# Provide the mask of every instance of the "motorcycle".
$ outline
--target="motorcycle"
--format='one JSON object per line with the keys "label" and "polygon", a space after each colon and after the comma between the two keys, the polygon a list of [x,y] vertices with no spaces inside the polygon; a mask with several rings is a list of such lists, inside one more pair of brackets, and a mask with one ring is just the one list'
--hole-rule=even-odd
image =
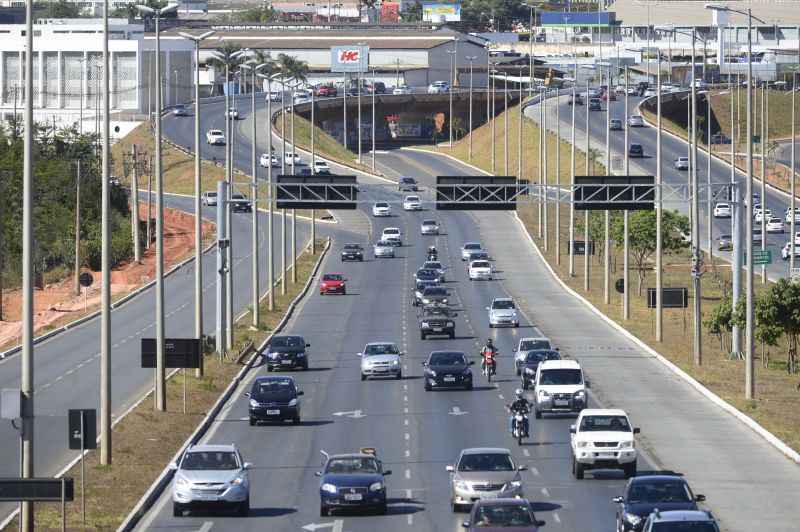
{"label": "motorcycle", "polygon": [[438,254],[435,252],[429,252],[427,255],[427,261],[438,261]]}
{"label": "motorcycle", "polygon": [[491,382],[492,376],[496,374],[496,366],[497,364],[495,358],[498,353],[487,349],[480,353],[483,359],[482,364],[482,371],[483,375],[487,378],[487,382]]}
{"label": "motorcycle", "polygon": [[[529,434],[523,429],[528,423],[528,415],[529,411],[527,409],[524,411],[520,411],[512,412],[512,435],[521,447],[523,437],[529,437]],[[510,411],[510,404],[506,406]]]}

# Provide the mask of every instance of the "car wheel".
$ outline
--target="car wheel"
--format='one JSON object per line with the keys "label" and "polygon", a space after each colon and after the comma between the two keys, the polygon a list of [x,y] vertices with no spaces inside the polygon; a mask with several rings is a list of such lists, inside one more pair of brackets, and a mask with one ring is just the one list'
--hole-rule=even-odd
{"label": "car wheel", "polygon": [[541,419],[542,417],[542,412],[537,409],[534,410],[536,420],[537,419]]}
{"label": "car wheel", "polygon": [[249,424],[250,426],[254,426],[256,425],[256,421],[255,418],[251,417],[249,417]]}
{"label": "car wheel", "polygon": [[453,502],[451,505],[453,513],[459,513],[462,511],[461,506]]}
{"label": "car wheel", "polygon": [[469,384],[464,388],[468,391],[471,391],[473,388],[473,384],[471,383]]}
{"label": "car wheel", "polygon": [[635,460],[634,462],[633,462],[629,464],[625,464],[623,468],[624,474],[626,478],[630,478],[635,476],[637,471],[637,464]]}
{"label": "car wheel", "polygon": [[330,513],[329,509],[324,505],[322,503],[320,506],[320,516],[323,517],[327,517]]}
{"label": "car wheel", "polygon": [[573,456],[573,471],[574,477],[578,480],[583,480],[584,478],[584,465],[577,462]]}
{"label": "car wheel", "polygon": [[267,370],[268,372],[272,372],[273,370],[273,368],[271,366],[267,365]]}
{"label": "car wheel", "polygon": [[387,503],[385,502],[376,507],[376,513],[380,515],[386,515],[388,511]]}
{"label": "car wheel", "polygon": [[300,424],[301,420],[302,419],[298,416],[292,419],[293,424],[297,425]]}
{"label": "car wheel", "polygon": [[243,502],[238,505],[238,514],[243,517],[248,515],[250,511],[250,507],[249,494],[248,497]]}
{"label": "car wheel", "polygon": [[180,503],[174,502],[173,503],[173,517],[183,517],[184,510],[182,505]]}
{"label": "car wheel", "polygon": [[342,295],[346,295],[346,290],[344,287],[342,290]]}
{"label": "car wheel", "polygon": [[396,376],[396,380],[402,380],[402,373],[400,372],[398,372]]}
{"label": "car wheel", "polygon": [[449,334],[449,337],[451,340],[455,338],[455,334],[454,332]]}
{"label": "car wheel", "polygon": [[304,371],[307,371],[309,367],[307,361],[305,361],[301,366]]}
{"label": "car wheel", "polygon": [[366,375],[362,373],[361,376],[361,381],[363,381],[367,380],[367,376]]}
{"label": "car wheel", "polygon": [[426,335],[425,334],[421,332],[420,334],[420,338],[421,340],[425,340],[426,339]]}
{"label": "car wheel", "polygon": [[424,390],[427,392],[431,391],[431,389],[430,385],[426,383],[424,386]]}
{"label": "car wheel", "polygon": [[517,376],[521,376],[522,372],[522,371],[517,363],[515,361],[515,371]]}
{"label": "car wheel", "polygon": [[489,323],[489,327],[490,329],[495,327],[494,326],[492,323],[491,323]]}

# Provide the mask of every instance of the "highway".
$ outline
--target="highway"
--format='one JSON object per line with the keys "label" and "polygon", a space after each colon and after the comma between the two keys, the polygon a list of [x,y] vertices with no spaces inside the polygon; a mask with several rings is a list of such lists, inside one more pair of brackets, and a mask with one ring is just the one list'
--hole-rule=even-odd
{"label": "highway", "polygon": [[[528,466],[523,486],[549,531],[613,531],[615,510],[610,498],[621,493],[625,480],[618,474],[602,473],[577,482],[570,474],[569,432],[572,416],[546,417],[533,423],[533,438],[518,448],[507,433],[504,406],[519,385],[511,366],[511,351],[521,336],[548,335],[565,355],[580,360],[592,385],[589,405],[626,408],[635,426],[641,426],[639,471],[665,470],[682,472],[697,493],[704,493],[727,530],[784,532],[794,522],[793,489],[800,481],[800,470],[754,433],[715,406],[570,295],[552,277],[511,214],[486,212],[437,212],[403,213],[395,203],[392,219],[371,219],[364,204],[359,212],[350,212],[342,227],[360,232],[356,240],[367,246],[367,236],[386,226],[400,226],[406,238],[395,259],[341,264],[337,256],[343,240],[338,235],[321,271],[344,273],[349,280],[348,296],[321,296],[312,289],[286,328],[287,333],[303,335],[310,344],[310,371],[292,372],[305,392],[302,424],[249,427],[244,394],[255,376],[267,374],[263,367],[253,370],[203,441],[211,443],[236,443],[247,461],[253,462],[250,517],[240,518],[209,512],[174,519],[168,490],[140,523],[139,530],[312,530],[321,526],[340,531],[457,530],[465,515],[453,515],[449,507],[449,479],[444,467],[453,462],[461,449],[474,446],[508,446],[517,462]],[[320,451],[345,452],[372,445],[394,475],[387,477],[390,499],[388,516],[339,515],[320,518],[317,471],[321,465]],[[432,241],[449,269],[447,285],[455,295],[459,315],[455,340],[418,340],[414,308],[410,306],[411,277]],[[460,349],[477,361],[477,348],[491,335],[501,351],[498,380],[487,386],[477,371],[474,391],[424,392],[421,362],[434,349]],[[411,174],[428,187],[436,174],[470,173],[465,167],[434,155],[400,150],[379,155],[380,170],[390,178]],[[370,341],[397,341],[404,353],[404,380],[360,382],[358,352]],[[492,255],[501,278],[490,282],[468,282],[459,251],[462,242],[481,239]],[[484,308],[494,296],[513,296],[525,315],[520,329],[489,329]],[[420,220],[437,217],[446,233],[434,238],[419,235]],[[211,123],[222,114],[220,105],[207,105],[203,117]],[[399,193],[386,191],[385,198],[399,201]],[[249,156],[236,164],[247,168]]]}

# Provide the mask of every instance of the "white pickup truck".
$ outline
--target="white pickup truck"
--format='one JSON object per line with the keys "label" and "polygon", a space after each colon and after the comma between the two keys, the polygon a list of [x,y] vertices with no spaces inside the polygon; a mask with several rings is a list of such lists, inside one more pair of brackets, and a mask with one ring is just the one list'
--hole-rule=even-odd
{"label": "white pickup truck", "polygon": [[570,427],[570,440],[572,455],[572,472],[576,479],[583,479],[585,469],[622,469],[627,478],[635,476],[637,468],[637,452],[634,435],[640,432],[639,428],[632,427],[625,411],[618,409],[584,409],[579,415],[575,424]]}

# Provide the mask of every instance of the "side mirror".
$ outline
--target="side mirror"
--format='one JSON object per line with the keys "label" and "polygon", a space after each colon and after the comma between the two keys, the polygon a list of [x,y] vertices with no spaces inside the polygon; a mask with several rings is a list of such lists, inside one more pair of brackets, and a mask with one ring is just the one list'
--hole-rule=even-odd
{"label": "side mirror", "polygon": [[569,431],[571,434],[575,434],[576,432],[576,426],[574,425],[570,425],[569,430]]}
{"label": "side mirror", "polygon": [[446,469],[447,472],[454,472],[454,466],[452,465],[447,465],[445,469]]}
{"label": "side mirror", "polygon": [[386,470],[388,471],[384,471],[383,474],[385,476],[391,475],[392,474],[392,470]]}
{"label": "side mirror", "polygon": [[639,434],[640,432],[640,428],[638,427],[634,427],[633,432],[635,434]]}
{"label": "side mirror", "polygon": [[310,343],[306,343],[305,346],[306,347],[311,347],[311,344]]}
{"label": "side mirror", "polygon": [[470,528],[471,526],[471,525],[470,521],[467,520],[462,523],[462,527],[465,528]]}
{"label": "side mirror", "polygon": [[486,306],[488,307],[485,307],[486,310],[491,310],[490,307]]}
{"label": "side mirror", "polygon": [[245,462],[243,465],[243,469],[248,470],[252,468],[252,463],[248,462]]}
{"label": "side mirror", "polygon": [[698,502],[704,502],[706,499],[705,495],[701,494],[697,494],[695,497],[695,501]]}
{"label": "side mirror", "polygon": [[304,395],[304,391],[300,390],[296,392],[297,397],[298,396],[302,396]]}
{"label": "side mirror", "polygon": [[622,504],[624,500],[622,496],[617,496],[612,498],[612,502]]}
{"label": "side mirror", "polygon": [[528,467],[525,465],[521,465],[517,467],[518,472],[519,471],[524,471],[528,470]]}
{"label": "side mirror", "polygon": [[422,362],[422,365],[426,367],[428,366],[428,362]]}
{"label": "side mirror", "polygon": [[358,357],[362,357],[363,355],[364,354],[360,352],[358,353],[357,354]]}
{"label": "side mirror", "polygon": [[246,392],[242,395],[245,397],[249,398],[251,397],[251,393],[250,392]]}
{"label": "side mirror", "polygon": [[470,366],[475,365],[475,361],[469,361],[469,364]]}
{"label": "side mirror", "polygon": [[168,469],[172,471],[176,471],[178,470],[178,466],[177,462],[172,462],[168,465]]}
{"label": "side mirror", "polygon": [[321,477],[322,475],[323,474],[319,471],[318,471],[313,474],[317,477]]}
{"label": "side mirror", "polygon": [[543,520],[538,520],[534,522],[537,527],[544,527],[546,524],[547,523]]}

